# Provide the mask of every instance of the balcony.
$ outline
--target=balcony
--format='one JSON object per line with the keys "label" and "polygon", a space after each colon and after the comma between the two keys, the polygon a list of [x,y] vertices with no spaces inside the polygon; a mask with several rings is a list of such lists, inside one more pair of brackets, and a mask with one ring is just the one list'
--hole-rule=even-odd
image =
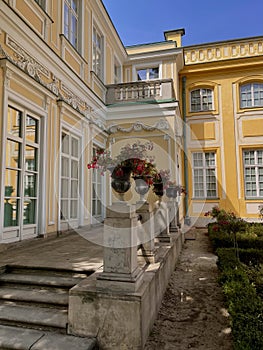
{"label": "balcony", "polygon": [[175,97],[173,86],[173,79],[165,79],[163,80],[140,81],[125,83],[107,85],[106,102],[107,105],[118,104],[118,103],[137,102],[146,103],[155,101],[159,103],[161,101],[174,99]]}

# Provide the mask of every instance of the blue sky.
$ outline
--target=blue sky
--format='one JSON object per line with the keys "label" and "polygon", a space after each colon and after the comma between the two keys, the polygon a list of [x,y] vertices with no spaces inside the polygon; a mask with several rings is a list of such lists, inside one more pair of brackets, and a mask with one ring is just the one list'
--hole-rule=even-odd
{"label": "blue sky", "polygon": [[233,39],[263,35],[263,0],[198,0],[113,0],[102,0],[125,46],[146,43],[164,41],[163,32],[172,29],[184,28],[186,33],[182,40],[184,46],[217,41]]}

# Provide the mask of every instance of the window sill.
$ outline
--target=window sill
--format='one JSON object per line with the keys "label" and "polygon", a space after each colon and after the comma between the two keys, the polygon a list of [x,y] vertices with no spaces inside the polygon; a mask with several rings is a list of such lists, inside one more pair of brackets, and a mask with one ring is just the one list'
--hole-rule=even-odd
{"label": "window sill", "polygon": [[196,201],[218,201],[221,199],[218,197],[208,197],[210,198],[206,197],[199,198],[195,197],[192,197],[191,200]]}
{"label": "window sill", "polygon": [[59,35],[61,39],[61,41],[62,47],[64,43],[64,47],[65,45],[65,44],[73,50],[74,50],[74,53],[77,54],[80,59],[87,64],[87,62],[82,55],[80,51],[80,49],[76,48],[65,36],[63,33]]}
{"label": "window sill", "polygon": [[251,197],[249,198],[245,197],[245,201],[254,201],[252,202],[257,201],[263,201],[263,197]]}

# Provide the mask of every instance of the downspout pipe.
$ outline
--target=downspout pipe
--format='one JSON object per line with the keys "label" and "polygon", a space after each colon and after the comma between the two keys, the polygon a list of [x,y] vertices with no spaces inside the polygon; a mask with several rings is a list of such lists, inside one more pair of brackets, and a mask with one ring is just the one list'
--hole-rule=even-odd
{"label": "downspout pipe", "polygon": [[182,102],[183,122],[183,142],[184,162],[184,172],[185,192],[186,190],[185,199],[185,218],[184,223],[189,226],[190,226],[191,222],[189,215],[188,217],[189,205],[189,182],[188,167],[187,146],[186,117],[186,78],[184,75],[182,78]]}

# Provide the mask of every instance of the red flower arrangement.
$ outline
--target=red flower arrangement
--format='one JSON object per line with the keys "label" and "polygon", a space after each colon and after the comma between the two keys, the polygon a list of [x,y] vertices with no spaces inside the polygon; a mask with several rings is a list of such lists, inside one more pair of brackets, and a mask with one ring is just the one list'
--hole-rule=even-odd
{"label": "red flower arrangement", "polygon": [[162,183],[165,189],[170,178],[170,170],[166,170],[162,169],[158,171],[154,163],[154,157],[147,154],[148,151],[152,151],[153,147],[153,142],[148,141],[144,144],[139,141],[133,144],[128,144],[121,148],[119,154],[114,158],[112,158],[109,150],[98,149],[95,156],[93,157],[91,162],[87,165],[88,169],[101,169],[101,173],[103,176],[106,170],[114,171],[114,176],[121,177],[123,176],[124,167],[130,168],[131,173],[134,178],[139,177],[143,179],[149,186],[155,183]]}

